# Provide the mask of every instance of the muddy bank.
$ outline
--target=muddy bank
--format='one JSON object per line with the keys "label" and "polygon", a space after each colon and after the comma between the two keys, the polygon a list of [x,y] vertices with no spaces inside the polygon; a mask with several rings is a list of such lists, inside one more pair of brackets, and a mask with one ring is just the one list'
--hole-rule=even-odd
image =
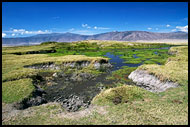
{"label": "muddy bank", "polygon": [[[106,76],[111,73],[110,68],[111,70],[112,66],[109,62],[104,60],[100,60],[99,62],[90,63],[90,61],[65,62],[61,65],[56,65],[52,62],[38,64],[26,66],[25,67],[37,69],[59,69],[62,71],[54,73],[43,72],[38,74],[37,76],[33,77],[34,83],[35,84],[39,83],[40,81],[40,87],[36,85],[36,90],[33,92],[32,97],[24,99],[22,102],[16,104],[15,107],[18,109],[25,109],[32,106],[35,106],[50,102],[59,102],[66,110],[71,112],[76,111],[81,108],[86,108],[90,105],[90,101],[94,98],[92,97],[96,96],[104,87],[105,86],[97,85],[98,83],[111,84],[112,81],[110,81],[106,80]],[[86,72],[80,72],[76,71],[67,73],[67,69],[76,68],[79,70],[89,65],[93,65],[95,69],[97,69],[101,72],[105,72],[102,74],[98,75]],[[51,77],[50,80],[46,80],[46,77]],[[49,74],[44,74],[47,73]]]}
{"label": "muddy bank", "polygon": [[100,69],[98,70],[109,68],[113,66],[107,61],[105,60],[99,60],[101,61],[97,61],[93,63],[90,61],[81,61],[69,62],[65,62],[59,65],[57,65],[53,62],[42,63],[30,65],[24,66],[26,68],[41,69],[47,69],[45,70],[49,69],[58,70],[62,68],[68,67],[73,68],[81,69],[81,68],[89,66],[90,64],[96,69]]}
{"label": "muddy bank", "polygon": [[57,51],[55,50],[40,50],[38,51],[30,51],[26,52],[22,53],[24,52],[20,52],[12,53],[13,54],[19,55],[28,54],[42,54],[51,53],[55,53]]}
{"label": "muddy bank", "polygon": [[47,103],[47,101],[44,97],[44,96],[46,93],[44,90],[39,87],[35,85],[35,90],[33,91],[31,96],[22,100],[23,101],[14,104],[14,107],[17,109],[21,110],[25,109],[29,107],[36,106]]}
{"label": "muddy bank", "polygon": [[45,90],[47,94],[44,96],[47,101],[50,102],[59,102],[66,110],[71,112],[76,111],[81,108],[88,108],[92,99],[103,89],[107,86],[111,85],[115,81],[111,80],[107,80],[106,77],[109,73],[109,72],[101,74],[97,76],[94,75],[89,73],[78,73],[80,74],[74,73],[70,74],[66,74],[63,72],[60,73],[59,72],[51,83],[55,85],[48,86]]}
{"label": "muddy bank", "polygon": [[168,89],[168,88],[177,87],[179,84],[169,81],[162,81],[155,76],[148,73],[147,71],[143,70],[136,70],[132,72],[128,77],[130,79],[134,82],[136,83],[136,85],[145,89],[152,92],[162,92]]}

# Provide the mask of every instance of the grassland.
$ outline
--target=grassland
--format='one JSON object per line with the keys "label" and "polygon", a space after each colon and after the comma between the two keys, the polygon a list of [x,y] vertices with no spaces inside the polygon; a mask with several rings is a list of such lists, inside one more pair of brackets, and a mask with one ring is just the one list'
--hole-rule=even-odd
{"label": "grassland", "polygon": [[[147,58],[151,57],[150,63],[160,62],[165,65],[154,65],[156,64],[142,65],[136,69],[144,69],[164,80],[168,79],[177,82],[182,86],[175,88],[171,88],[163,92],[155,94],[145,90],[136,86],[128,86],[124,77],[131,71],[137,68],[132,68],[124,67],[123,69],[115,71],[109,78],[114,78],[118,75],[121,82],[117,87],[104,90],[93,99],[92,104],[94,106],[98,106],[98,108],[93,110],[88,109],[79,111],[74,113],[69,113],[63,110],[60,104],[56,103],[51,103],[43,105],[32,107],[15,114],[2,121],[4,125],[10,124],[29,125],[50,125],[54,124],[63,125],[111,125],[109,124],[118,125],[188,125],[188,46],[182,46],[178,47],[172,47],[169,51],[173,56],[166,55],[163,49],[160,54],[164,56],[158,59],[158,54],[152,54],[152,51],[146,51],[149,55],[142,54],[138,51],[135,51],[137,56],[142,55],[140,58],[142,62],[143,55]],[[34,69],[24,68],[23,66],[37,63],[50,62],[54,62],[58,64],[67,61],[87,60],[94,61],[99,60],[104,58],[98,56],[102,56],[106,50],[110,49],[112,50],[119,49],[125,45],[126,49],[138,47],[144,48],[152,46],[151,44],[146,45],[141,43],[140,45],[131,43],[111,42],[110,43],[97,41],[91,41],[87,42],[77,42],[69,44],[49,44],[56,46],[53,48],[59,52],[46,54],[35,54],[15,55],[10,53],[21,52],[14,47],[13,49],[3,48],[2,63],[2,92],[3,106],[7,103],[11,103],[19,101],[28,96],[30,96],[30,94],[34,88],[32,84],[31,77],[39,72]],[[132,57],[134,53],[127,50],[124,57],[127,59]],[[76,49],[78,49],[79,54],[69,53]],[[27,51],[35,50],[37,49],[25,49],[25,53]],[[151,47],[155,47],[159,47],[159,43]],[[123,54],[123,52],[116,52],[118,54]],[[83,53],[89,54],[86,56],[81,54]],[[96,55],[97,50],[100,52]],[[170,57],[165,60],[168,56]]]}
{"label": "grassland", "polygon": [[[39,46],[35,46],[29,47],[31,46],[21,47],[15,47],[11,47],[3,48],[3,52],[6,53],[2,55],[2,85],[3,99],[2,101],[7,103],[14,102],[18,101],[23,99],[23,97],[28,97],[34,89],[31,87],[32,81],[30,79],[39,73],[44,70],[40,70],[29,68],[25,68],[23,67],[27,65],[40,64],[45,63],[52,62],[58,65],[60,65],[63,63],[68,62],[85,61],[89,61],[92,63],[91,64],[97,61],[99,61],[103,59],[107,61],[108,60],[107,58],[97,57],[90,57],[83,55],[68,55],[57,57],[52,57],[46,54],[26,54],[20,55],[10,54],[20,51],[24,52],[27,51],[39,50],[43,49],[44,44]],[[51,47],[52,45],[53,44],[48,44],[44,46],[47,47]],[[85,69],[80,71],[83,71],[88,70],[88,72],[90,68],[83,68]],[[19,89],[20,89],[27,90],[23,92],[17,89],[20,87]],[[12,94],[11,91],[14,91],[15,94]],[[91,70],[94,72],[93,67]],[[9,94],[6,92],[10,91],[10,93]],[[29,80],[23,80],[27,78]],[[23,96],[19,96],[22,94],[23,94]],[[18,96],[19,97],[15,97],[13,96]],[[56,72],[56,70],[53,71]],[[13,86],[10,85],[12,84]],[[31,85],[26,85],[29,84]]]}

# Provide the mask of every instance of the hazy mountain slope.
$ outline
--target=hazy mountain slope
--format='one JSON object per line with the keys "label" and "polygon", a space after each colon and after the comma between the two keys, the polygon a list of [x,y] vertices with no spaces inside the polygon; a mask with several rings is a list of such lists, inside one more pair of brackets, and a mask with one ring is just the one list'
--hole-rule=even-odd
{"label": "hazy mountain slope", "polygon": [[188,39],[188,33],[181,32],[163,33],[159,33],[143,31],[124,31],[122,32],[109,32],[100,34],[92,35],[83,35],[71,33],[57,33],[45,34],[41,34],[29,37],[10,38],[3,38],[2,40],[3,44],[10,44],[14,45],[21,44],[38,43],[50,41],[63,42],[68,42],[86,40],[93,40],[91,39],[100,40],[108,40],[127,41],[131,41],[144,40],[144,41],[168,39]]}

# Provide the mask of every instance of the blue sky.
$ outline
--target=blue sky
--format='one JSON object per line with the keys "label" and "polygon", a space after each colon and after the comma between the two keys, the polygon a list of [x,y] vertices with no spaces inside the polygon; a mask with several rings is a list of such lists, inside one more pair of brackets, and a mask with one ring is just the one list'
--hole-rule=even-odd
{"label": "blue sky", "polygon": [[2,37],[22,37],[29,36],[37,34],[56,33],[60,33],[69,32],[73,33],[90,35],[95,34],[114,31],[136,31],[165,32],[169,32],[182,31],[187,32],[188,28],[188,2],[2,2]]}

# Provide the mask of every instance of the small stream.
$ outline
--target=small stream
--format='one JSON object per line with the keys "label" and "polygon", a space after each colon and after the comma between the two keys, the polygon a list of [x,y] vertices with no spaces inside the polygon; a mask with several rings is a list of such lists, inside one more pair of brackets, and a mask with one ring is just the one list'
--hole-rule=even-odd
{"label": "small stream", "polygon": [[124,60],[119,57],[123,55],[115,55],[109,52],[107,53],[105,54],[107,55],[103,55],[109,58],[111,58],[109,61],[110,63],[114,65],[114,67],[110,70],[113,71],[123,68],[122,67],[122,66],[135,67],[137,67],[143,64],[143,63],[136,64],[124,63]]}

